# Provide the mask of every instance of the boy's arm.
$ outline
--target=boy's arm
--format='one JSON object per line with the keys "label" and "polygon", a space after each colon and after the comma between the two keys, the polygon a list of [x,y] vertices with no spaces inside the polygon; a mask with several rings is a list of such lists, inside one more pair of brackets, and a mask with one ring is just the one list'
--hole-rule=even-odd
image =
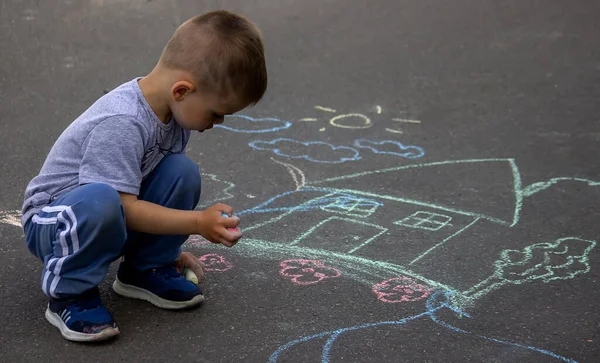
{"label": "boy's arm", "polygon": [[198,234],[215,243],[220,243],[228,247],[233,246],[241,237],[241,231],[231,232],[226,228],[236,228],[239,224],[239,218],[235,216],[231,218],[225,218],[221,216],[221,211],[231,215],[233,211],[232,207],[222,204],[217,204],[203,211],[192,210],[192,211],[172,209],[138,199],[134,194],[119,193],[125,213],[127,228],[147,234],[173,234],[177,235]]}
{"label": "boy's arm", "polygon": [[241,233],[227,231],[227,227],[236,227],[240,218],[223,218],[220,211],[231,213],[231,207],[224,205],[217,205],[203,211],[184,211],[167,208],[137,199],[142,179],[141,166],[149,135],[144,125],[135,119],[116,115],[97,124],[90,132],[82,146],[83,153],[78,180],[81,185],[89,183],[106,183],[118,191],[124,208],[127,227],[130,229],[151,234],[170,234],[177,235],[200,234],[209,241],[231,246],[241,237]]}

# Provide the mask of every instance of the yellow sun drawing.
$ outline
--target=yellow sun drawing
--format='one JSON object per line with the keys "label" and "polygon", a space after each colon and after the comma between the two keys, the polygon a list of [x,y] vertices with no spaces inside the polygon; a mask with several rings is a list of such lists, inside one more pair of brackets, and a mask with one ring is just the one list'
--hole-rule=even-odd
{"label": "yellow sun drawing", "polygon": [[[365,129],[373,126],[373,122],[367,115],[360,113],[355,113],[339,114],[337,110],[327,107],[317,105],[313,107],[317,110],[329,113],[335,113],[337,114],[329,119],[328,122],[331,126],[339,128],[350,129]],[[420,120],[401,118],[392,118],[391,121],[396,122],[412,124],[421,124]],[[403,130],[396,128],[385,128],[385,130],[391,133],[402,134]],[[315,122],[320,120],[316,118],[303,118],[298,121],[307,122]],[[377,115],[382,114],[383,111],[381,106],[377,105],[375,107]],[[325,131],[326,127],[322,127],[318,131]]]}

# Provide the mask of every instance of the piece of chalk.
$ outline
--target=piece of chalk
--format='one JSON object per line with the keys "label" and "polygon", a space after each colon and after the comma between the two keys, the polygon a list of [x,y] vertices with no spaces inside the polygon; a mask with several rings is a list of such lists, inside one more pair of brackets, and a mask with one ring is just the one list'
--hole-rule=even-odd
{"label": "piece of chalk", "polygon": [[193,282],[194,284],[198,284],[198,278],[196,274],[190,269],[188,268],[184,268],[184,270],[185,278],[189,281]]}
{"label": "piece of chalk", "polygon": [[[228,227],[227,230],[231,232],[236,232],[240,229],[236,228],[232,228]],[[222,216],[226,218],[229,218],[229,215],[227,213],[223,212],[222,211]]]}

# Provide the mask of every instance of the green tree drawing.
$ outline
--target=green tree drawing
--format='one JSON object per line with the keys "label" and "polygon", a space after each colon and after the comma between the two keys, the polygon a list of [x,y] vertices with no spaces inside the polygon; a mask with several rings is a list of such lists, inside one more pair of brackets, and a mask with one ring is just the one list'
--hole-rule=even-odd
{"label": "green tree drawing", "polygon": [[495,268],[493,274],[470,289],[462,293],[461,303],[467,303],[475,300],[505,285],[510,284],[518,285],[539,280],[546,283],[551,281],[571,279],[590,270],[589,257],[590,251],[596,246],[596,242],[573,237],[569,237],[550,242],[533,244],[520,250],[505,250],[500,253],[500,258],[494,262]]}

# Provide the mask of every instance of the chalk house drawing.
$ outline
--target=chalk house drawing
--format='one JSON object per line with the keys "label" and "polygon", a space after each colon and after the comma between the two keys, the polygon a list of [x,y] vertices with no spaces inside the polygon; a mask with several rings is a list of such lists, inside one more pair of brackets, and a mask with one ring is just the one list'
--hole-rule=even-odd
{"label": "chalk house drawing", "polygon": [[[427,318],[447,329],[451,333],[486,341],[567,362],[575,361],[546,350],[494,337],[483,336],[455,326],[438,317],[437,311],[448,310],[461,317],[471,317],[464,311],[488,293],[510,285],[571,279],[590,271],[589,254],[596,245],[596,241],[575,236],[560,236],[550,241],[524,241],[520,249],[503,249],[489,265],[489,274],[468,289],[459,289],[446,282],[428,277],[427,270],[418,270],[419,264],[426,260],[442,246],[453,241],[478,223],[487,222],[500,228],[512,228],[519,224],[524,200],[562,181],[584,182],[591,187],[600,186],[599,182],[575,178],[557,178],[523,187],[519,170],[513,159],[472,159],[434,162],[357,173],[308,182],[303,172],[293,165],[279,162],[292,176],[296,189],[275,196],[256,206],[237,214],[263,216],[263,220],[245,228],[247,238],[233,253],[271,260],[284,260],[315,261],[339,271],[339,275],[367,284],[379,300],[385,303],[411,303],[428,297],[426,312],[398,320],[362,324],[299,338],[279,347],[270,357],[270,362],[275,362],[290,349],[305,342],[321,339],[323,346],[320,362],[331,362],[333,348],[339,336],[356,331],[390,325],[402,326],[414,320]],[[444,175],[443,168],[463,168],[472,183],[463,189],[450,187],[428,195],[417,193],[422,187],[418,175],[427,169],[435,175]],[[491,165],[505,174],[502,184],[495,180],[495,194],[488,194],[489,184],[477,178],[474,170]],[[300,225],[309,222],[301,228],[278,235],[275,239],[263,239],[266,229],[286,225]],[[412,242],[397,238],[411,230],[420,232],[418,249],[405,247]],[[456,200],[457,190],[468,190],[472,198]],[[310,213],[311,218],[298,218],[301,213]],[[452,184],[452,179],[446,179],[444,184]],[[469,184],[459,179],[458,184]],[[492,210],[485,205],[495,205]],[[376,254],[383,249],[386,254]]]}
{"label": "chalk house drawing", "polygon": [[[391,279],[410,279],[428,291],[441,290],[452,292],[452,303],[458,308],[466,308],[490,292],[511,285],[575,278],[589,271],[589,256],[597,241],[576,236],[558,236],[553,240],[523,242],[520,249],[506,249],[489,262],[488,276],[479,275],[479,282],[465,289],[456,287],[450,281],[461,276],[446,280],[430,276],[428,269],[420,269],[420,264],[433,256],[440,247],[451,243],[479,223],[485,222],[500,228],[510,228],[518,225],[524,200],[563,181],[583,182],[592,187],[600,186],[599,182],[573,178],[558,178],[522,187],[519,169],[513,159],[482,159],[453,160],[416,164],[350,174],[314,181],[307,180],[299,168],[281,162],[292,176],[297,189],[279,194],[252,208],[238,212],[240,216],[252,216],[257,222],[244,228],[245,238],[232,252],[248,256],[280,261],[292,259],[317,260],[340,271],[341,276],[362,282],[371,289],[383,281]],[[423,175],[451,175],[458,167],[469,180],[443,179],[443,188],[426,195],[422,193]],[[283,225],[293,225],[297,228],[277,235],[276,239],[264,239],[267,230]],[[491,167],[499,172],[494,176],[494,193],[490,193],[490,181],[485,179],[488,174],[476,172]],[[472,198],[456,197],[461,190]],[[309,213],[312,218],[298,218],[303,213]],[[416,240],[410,240],[411,233],[419,233]]]}

